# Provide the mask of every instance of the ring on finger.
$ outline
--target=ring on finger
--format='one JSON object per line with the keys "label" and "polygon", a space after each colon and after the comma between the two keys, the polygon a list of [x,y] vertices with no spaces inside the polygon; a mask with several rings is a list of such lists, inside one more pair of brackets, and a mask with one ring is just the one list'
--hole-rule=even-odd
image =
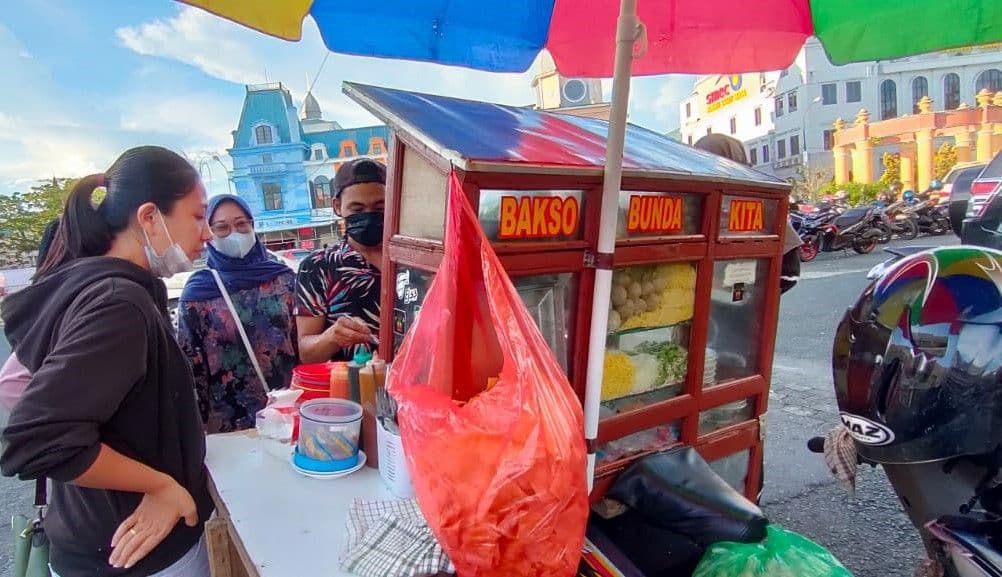
{"label": "ring on finger", "polygon": [[133,537],[134,536],[138,535],[138,532],[133,528],[129,530],[129,535],[130,533]]}

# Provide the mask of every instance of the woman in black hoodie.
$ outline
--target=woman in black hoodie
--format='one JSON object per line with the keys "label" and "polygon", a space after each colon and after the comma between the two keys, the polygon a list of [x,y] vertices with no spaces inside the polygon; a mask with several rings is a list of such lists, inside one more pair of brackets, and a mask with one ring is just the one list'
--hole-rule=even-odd
{"label": "woman in black hoodie", "polygon": [[[55,239],[33,285],[5,299],[3,311],[4,326],[13,349],[32,377],[3,434],[2,473],[24,479],[51,478],[54,485],[44,528],[51,544],[50,563],[60,577],[107,575],[149,576],[168,569],[171,575],[202,575],[208,572],[202,525],[212,511],[204,463],[205,443],[187,362],[176,342],[166,312],[166,288],[160,279],[189,269],[211,235],[205,220],[206,194],[195,169],[179,155],[159,147],[139,147],[126,152],[103,174],[83,178],[71,192]],[[91,196],[98,187],[106,188],[106,197],[96,205]]]}

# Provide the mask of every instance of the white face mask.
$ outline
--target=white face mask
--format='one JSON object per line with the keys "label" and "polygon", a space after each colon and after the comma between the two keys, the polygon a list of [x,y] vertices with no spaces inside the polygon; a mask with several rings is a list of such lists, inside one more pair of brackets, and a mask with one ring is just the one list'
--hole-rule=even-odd
{"label": "white face mask", "polygon": [[240,259],[244,258],[254,247],[257,241],[256,235],[252,232],[246,233],[241,233],[234,231],[227,236],[222,238],[212,238],[210,242],[214,248],[223,254],[231,258]]}
{"label": "white face mask", "polygon": [[171,244],[163,255],[158,255],[153,247],[148,235],[144,228],[143,232],[147,244],[143,247],[147,258],[151,273],[155,276],[162,278],[168,278],[176,274],[193,270],[193,264],[178,244],[173,241],[168,229],[162,213],[158,212],[162,226]]}

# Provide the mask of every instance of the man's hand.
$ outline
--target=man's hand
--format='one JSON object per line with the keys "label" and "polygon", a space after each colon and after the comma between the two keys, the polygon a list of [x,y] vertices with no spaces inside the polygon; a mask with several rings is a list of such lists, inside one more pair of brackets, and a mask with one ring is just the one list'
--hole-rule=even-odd
{"label": "man's hand", "polygon": [[335,323],[329,327],[324,331],[324,335],[334,343],[337,348],[345,348],[360,344],[367,344],[372,342],[373,336],[369,327],[361,319],[345,316],[337,319]]}

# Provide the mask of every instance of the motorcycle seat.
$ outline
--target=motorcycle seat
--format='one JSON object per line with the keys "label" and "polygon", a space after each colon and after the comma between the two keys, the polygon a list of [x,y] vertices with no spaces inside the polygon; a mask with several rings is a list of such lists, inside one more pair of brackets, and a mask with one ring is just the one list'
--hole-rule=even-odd
{"label": "motorcycle seat", "polygon": [[767,520],[760,508],[748,500],[715,473],[693,447],[681,447],[644,458],[635,463],[618,477],[607,495],[639,513],[651,524],[687,537],[698,544],[707,545],[721,541],[753,543],[761,541],[766,535]]}
{"label": "motorcycle seat", "polygon": [[861,221],[869,214],[870,210],[869,208],[856,208],[848,210],[835,219],[834,223],[836,227],[843,228],[848,227]]}

